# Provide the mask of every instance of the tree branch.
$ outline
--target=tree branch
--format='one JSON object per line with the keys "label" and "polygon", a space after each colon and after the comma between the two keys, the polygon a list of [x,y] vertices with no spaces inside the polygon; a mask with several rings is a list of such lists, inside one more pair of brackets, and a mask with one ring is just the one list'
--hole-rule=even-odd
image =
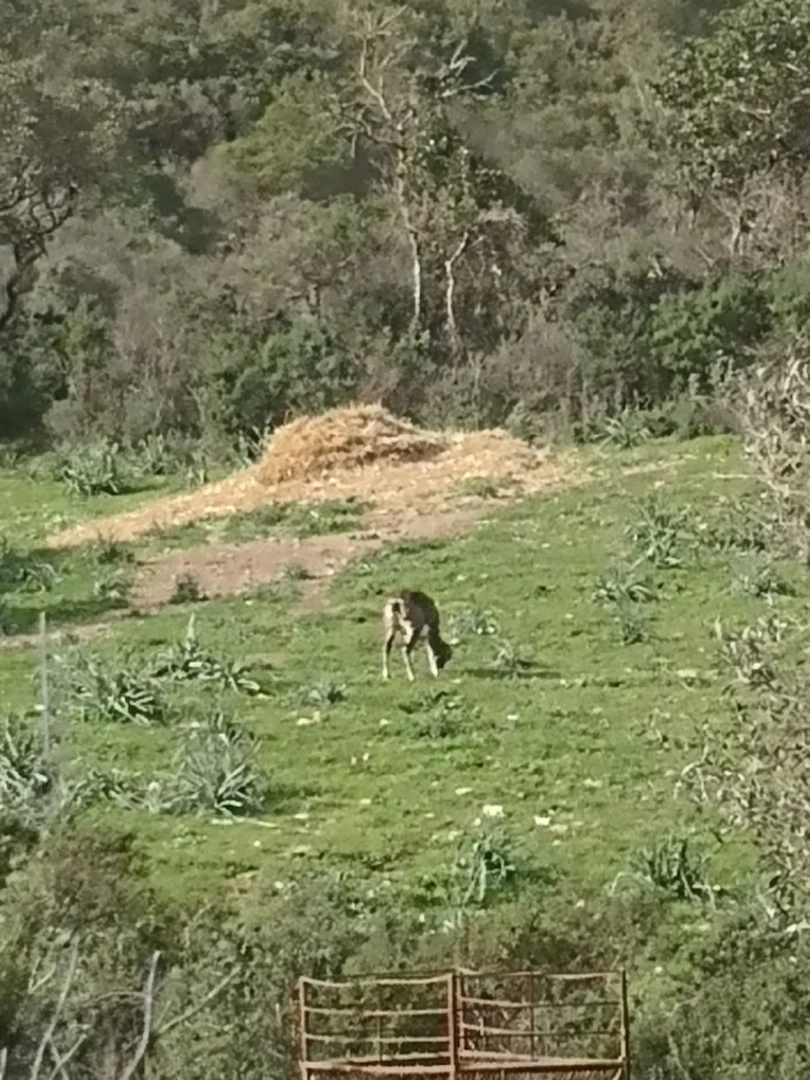
{"label": "tree branch", "polygon": [[155,1029],[155,1037],[161,1037],[174,1028],[187,1022],[200,1012],[226,988],[236,977],[239,969],[234,969],[214,986],[200,1001],[183,1012]]}
{"label": "tree branch", "polygon": [[446,282],[445,297],[446,319],[448,334],[454,350],[458,350],[461,345],[461,340],[456,323],[454,305],[455,282],[454,269],[455,264],[462,256],[467,249],[470,237],[469,229],[465,231],[459,243],[444,264]]}
{"label": "tree branch", "polygon": [[0,315],[0,333],[12,322],[18,308],[24,278],[27,271],[32,267],[42,252],[37,246],[29,248],[27,252],[22,244],[17,243],[12,246],[14,261],[14,266],[3,288],[6,300],[5,306]]}
{"label": "tree branch", "polygon": [[144,1012],[142,1032],[134,1056],[122,1073],[120,1080],[131,1080],[146,1054],[152,1035],[152,1027],[155,983],[161,952],[157,949],[152,956],[149,970],[143,992]]}
{"label": "tree branch", "polygon": [[369,39],[364,36],[361,43],[361,48],[358,66],[358,73],[361,84],[376,103],[383,117],[389,122],[393,122],[391,114],[384,96],[382,76],[379,77],[377,88],[372,84],[367,74]]}
{"label": "tree branch", "polygon": [[78,944],[73,943],[67,972],[56,1004],[46,1030],[39,1043],[30,1075],[29,1080],[37,1080],[41,1067],[46,1047],[50,1044],[57,1024],[62,1014],[68,994],[72,986],[78,961]]}
{"label": "tree branch", "polygon": [[[14,261],[14,266],[3,287],[5,305],[0,314],[0,333],[8,327],[16,314],[26,275],[45,252],[47,239],[55,233],[74,213],[79,188],[72,182],[55,192],[42,192],[34,193],[23,190],[17,201],[0,207],[0,214],[8,215],[10,219],[0,229],[0,235],[8,234]],[[21,221],[22,213],[16,212],[25,205],[27,212]]]}
{"label": "tree branch", "polygon": [[49,1041],[49,1050],[53,1064],[53,1067],[49,1076],[49,1080],[55,1080],[57,1075],[61,1075],[62,1080],[71,1080],[65,1068],[66,1064],[70,1061],[87,1039],[87,1034],[83,1033],[64,1055],[60,1055],[52,1038]]}

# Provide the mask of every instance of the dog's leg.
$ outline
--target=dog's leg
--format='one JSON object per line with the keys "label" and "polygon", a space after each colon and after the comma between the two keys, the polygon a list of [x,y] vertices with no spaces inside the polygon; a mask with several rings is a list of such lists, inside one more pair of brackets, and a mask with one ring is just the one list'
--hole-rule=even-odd
{"label": "dog's leg", "polygon": [[439,674],[436,653],[429,638],[425,641],[429,667],[431,673],[434,678],[437,678]]}
{"label": "dog's leg", "polygon": [[418,639],[418,632],[410,627],[405,637],[405,641],[402,647],[402,654],[409,681],[414,681],[414,674],[410,657]]}
{"label": "dog's leg", "polygon": [[393,630],[386,630],[385,638],[382,650],[382,677],[386,680],[390,678],[389,665],[389,658],[395,634]]}

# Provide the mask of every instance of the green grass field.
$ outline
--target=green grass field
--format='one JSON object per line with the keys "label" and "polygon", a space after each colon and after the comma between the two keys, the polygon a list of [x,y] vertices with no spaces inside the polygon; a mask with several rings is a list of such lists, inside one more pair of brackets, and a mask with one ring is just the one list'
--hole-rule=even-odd
{"label": "green grass field", "polygon": [[[192,682],[164,687],[172,711],[167,724],[148,727],[70,716],[64,745],[71,769],[136,773],[141,787],[167,773],[186,721],[215,706],[259,740],[258,761],[267,784],[266,807],[246,820],[218,820],[211,814],[160,814],[97,800],[82,811],[88,820],[119,821],[137,831],[158,887],[179,898],[209,895],[241,875],[282,882],[315,861],[364,870],[412,893],[414,904],[453,858],[460,840],[487,826],[486,805],[513,847],[515,864],[528,879],[552,882],[562,877],[592,886],[608,885],[641,848],[677,832],[710,856],[710,880],[733,888],[752,862],[744,843],[717,845],[708,821],[673,793],[681,768],[698,754],[690,744],[702,723],[723,724],[729,714],[710,630],[716,618],[751,622],[777,604],[786,613],[807,609],[807,587],[796,567],[768,571],[737,503],[751,496],[733,439],[705,439],[686,444],[650,444],[633,451],[590,454],[594,478],[584,485],[496,510],[475,532],[449,542],[402,544],[349,567],[335,578],[322,611],[300,611],[294,580],[246,598],[174,605],[151,617],[123,618],[80,647],[86,656],[141,671],[182,636],[192,610],[200,644],[227,659],[243,659],[263,692],[252,695]],[[95,619],[126,601],[106,582],[132,573],[125,551],[102,547],[55,555],[38,550],[42,537],[59,524],[134,504],[154,493],[80,501],[66,497],[55,484],[0,476],[4,534],[24,572],[4,575],[0,608],[9,647],[15,633],[32,631],[43,608],[54,626]],[[425,589],[436,598],[456,654],[437,684],[430,680],[423,651],[416,655],[417,682],[409,686],[397,651],[389,684],[380,679],[380,600],[401,584]],[[37,649],[24,645],[0,649],[0,695],[5,708],[32,710],[38,698]],[[189,529],[187,543],[200,543],[199,530]],[[659,501],[645,512],[643,502],[654,493]],[[619,568],[641,558],[629,576]]]}

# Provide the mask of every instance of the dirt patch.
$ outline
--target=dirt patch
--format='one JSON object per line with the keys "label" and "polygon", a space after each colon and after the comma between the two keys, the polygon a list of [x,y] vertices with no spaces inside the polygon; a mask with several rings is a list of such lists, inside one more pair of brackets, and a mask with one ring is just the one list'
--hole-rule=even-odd
{"label": "dirt patch", "polygon": [[[205,518],[220,517],[280,501],[319,501],[353,497],[370,503],[379,511],[410,515],[416,507],[421,515],[444,511],[449,504],[470,502],[464,498],[464,485],[481,480],[499,486],[511,486],[515,492],[532,493],[575,481],[579,478],[572,466],[546,451],[536,450],[501,431],[426,435],[422,443],[423,456],[418,460],[392,460],[389,443],[372,433],[377,456],[352,445],[344,455],[345,465],[337,465],[333,447],[325,457],[332,469],[324,474],[283,480],[269,485],[266,481],[269,458],[229,478],[183,494],[160,498],[129,512],[88,521],[47,537],[46,546],[58,548],[82,545],[100,538],[128,541],[154,529],[177,526]],[[289,458],[281,459],[289,473]]]}
{"label": "dirt patch", "polygon": [[331,578],[352,559],[375,552],[387,544],[407,539],[431,539],[447,537],[469,530],[481,516],[481,509],[468,508],[447,513],[386,520],[379,514],[370,516],[367,527],[363,532],[296,539],[266,538],[233,545],[208,545],[155,557],[144,563],[132,592],[132,604],[139,610],[148,610],[169,603],[179,577],[192,576],[206,597],[214,597],[249,593],[264,585],[280,581],[294,573],[302,591],[302,602],[306,608],[318,608]]}
{"label": "dirt patch", "polygon": [[191,577],[206,596],[240,595],[292,575],[300,582],[306,606],[319,605],[328,580],[349,561],[398,540],[445,537],[469,530],[482,514],[500,502],[584,480],[588,475],[547,451],[535,449],[499,430],[464,433],[423,431],[375,406],[355,406],[299,419],[275,431],[260,462],[231,477],[187,493],[161,498],[131,511],[80,524],[45,538],[47,547],[73,547],[99,539],[129,541],[149,531],[252,510],[278,501],[316,502],[354,497],[370,506],[356,533],[299,539],[265,538],[239,544],[211,544],[150,558],[142,564],[130,598],[134,609],[147,612],[170,601],[179,578]]}

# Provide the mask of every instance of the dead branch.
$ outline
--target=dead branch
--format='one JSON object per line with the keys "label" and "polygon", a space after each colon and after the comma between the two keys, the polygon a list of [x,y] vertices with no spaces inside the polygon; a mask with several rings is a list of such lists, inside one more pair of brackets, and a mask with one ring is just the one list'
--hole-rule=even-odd
{"label": "dead branch", "polygon": [[157,949],[153,954],[150,962],[150,966],[143,992],[144,1011],[142,1032],[134,1056],[122,1073],[120,1080],[131,1080],[145,1056],[152,1037],[152,1025],[154,1002],[154,992],[158,966],[161,954]]}
{"label": "dead branch", "polygon": [[469,230],[465,230],[460,241],[445,263],[445,278],[446,282],[445,297],[446,318],[448,334],[454,350],[458,350],[461,346],[461,341],[456,322],[454,305],[455,283],[454,267],[457,261],[462,257],[468,246],[470,237]]}
{"label": "dead branch", "polygon": [[47,1027],[38,1045],[29,1080],[37,1080],[42,1064],[45,1051],[51,1042],[56,1027],[63,1012],[67,997],[73,984],[78,961],[78,944],[74,942],[71,950],[67,973],[64,978],[61,990]]}
{"label": "dead branch", "polygon": [[87,1034],[83,1032],[65,1054],[60,1054],[53,1040],[49,1040],[49,1050],[53,1066],[50,1074],[48,1080],[56,1080],[57,1075],[61,1077],[61,1080],[71,1080],[67,1072],[65,1067],[85,1042],[87,1038]]}
{"label": "dead branch", "polygon": [[39,961],[35,959],[33,968],[29,974],[28,984],[27,989],[29,994],[33,995],[49,983],[56,973],[56,964],[52,965],[46,974],[37,979],[36,976],[39,965]]}
{"label": "dead branch", "polygon": [[[143,989],[135,992],[119,991],[89,998],[79,1004],[80,1009],[96,1006],[105,999],[136,999],[142,1003],[143,1013],[142,1025],[138,1041],[129,1060],[120,1072],[119,1080],[133,1080],[142,1065],[151,1045],[174,1029],[187,1023],[214,1001],[238,976],[239,970],[236,966],[220,979],[200,1000],[178,1014],[167,1019],[155,1019],[156,987],[161,954],[158,949],[152,954]],[[71,949],[69,962],[58,997],[45,1030],[40,1038],[28,1080],[38,1080],[47,1053],[50,1067],[46,1080],[71,1080],[68,1066],[90,1037],[87,1030],[81,1032],[64,1052],[60,1051],[54,1037],[75,980],[79,956],[78,945],[74,943]],[[29,980],[29,994],[40,990],[52,980],[56,971],[55,964],[43,975],[37,975],[35,967]],[[8,1064],[9,1054],[8,1048],[0,1048],[0,1080],[4,1080]]]}
{"label": "dead branch", "polygon": [[361,84],[377,105],[381,113],[386,120],[392,123],[392,116],[384,96],[382,74],[378,78],[378,87],[374,86],[368,76],[368,52],[369,44],[368,39],[364,37],[361,43],[361,49],[358,64],[358,74]]}
{"label": "dead branch", "polygon": [[442,74],[443,80],[452,79],[454,84],[446,88],[439,96],[443,99],[448,99],[464,93],[474,93],[492,85],[496,75],[495,70],[473,82],[464,82],[463,77],[468,67],[473,63],[475,58],[471,55],[463,53],[467,42],[460,42],[456,47]]}
{"label": "dead branch", "polygon": [[216,998],[236,977],[239,969],[234,969],[219,981],[200,1001],[183,1012],[162,1024],[157,1025],[155,1029],[155,1037],[161,1037],[174,1028],[187,1022],[202,1011],[204,1007]]}

